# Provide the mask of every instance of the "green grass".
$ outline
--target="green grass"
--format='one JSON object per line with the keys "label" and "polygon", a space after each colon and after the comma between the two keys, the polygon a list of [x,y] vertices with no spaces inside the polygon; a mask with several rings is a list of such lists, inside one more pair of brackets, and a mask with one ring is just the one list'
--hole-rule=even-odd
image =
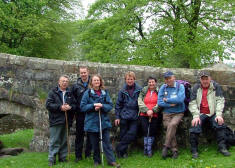
{"label": "green grass", "polygon": [[29,144],[33,137],[33,129],[29,129],[27,130],[20,130],[15,132],[11,134],[8,134],[0,135],[0,139],[3,143],[5,148],[6,147],[10,148],[13,147],[18,147],[29,148]]}
{"label": "green grass", "polygon": [[[152,158],[148,158],[144,156],[142,150],[139,149],[131,150],[128,159],[117,159],[117,162],[121,164],[122,168],[235,168],[235,147],[230,148],[231,156],[227,157],[222,156],[221,154],[217,152],[217,148],[215,144],[209,145],[200,147],[199,158],[195,160],[191,158],[191,154],[189,149],[184,149],[180,148],[180,154],[178,159],[173,159],[169,158],[164,161],[161,157],[161,151],[156,149]],[[19,155],[0,159],[0,168],[42,168],[47,167],[48,163],[47,158],[48,153],[25,152]],[[19,146],[18,143],[24,144],[24,147],[29,145],[25,145],[31,141],[29,133],[32,137],[33,130],[24,130],[11,134],[0,136],[0,139],[9,147]],[[68,163],[57,163],[55,168],[93,168],[93,162],[92,158],[84,159],[78,163],[74,163],[74,153],[71,156],[71,161]],[[106,162],[104,167],[109,167]],[[12,139],[14,139],[14,143],[13,144]],[[8,141],[12,141],[9,144]],[[12,138],[15,137],[16,139]]]}

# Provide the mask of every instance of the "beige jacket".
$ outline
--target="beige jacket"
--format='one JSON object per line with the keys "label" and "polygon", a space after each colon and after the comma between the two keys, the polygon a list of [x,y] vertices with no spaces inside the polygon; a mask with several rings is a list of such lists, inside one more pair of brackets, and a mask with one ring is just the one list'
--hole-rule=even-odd
{"label": "beige jacket", "polygon": [[[223,96],[222,90],[220,86],[220,85],[213,81],[211,81],[208,91],[207,96],[208,105],[209,105],[210,114],[206,114],[209,116],[216,114],[216,116],[221,116],[222,118],[222,114],[224,107],[225,100]],[[196,83],[192,89],[191,96],[191,100],[189,104],[189,109],[193,116],[193,118],[196,118],[200,116],[200,108],[202,97],[202,90],[201,85],[200,83]]]}

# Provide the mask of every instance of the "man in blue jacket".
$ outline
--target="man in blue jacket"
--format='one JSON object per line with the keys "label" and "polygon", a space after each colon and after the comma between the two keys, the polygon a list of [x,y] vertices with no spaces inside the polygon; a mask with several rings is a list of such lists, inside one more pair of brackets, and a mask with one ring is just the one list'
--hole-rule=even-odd
{"label": "man in blue jacket", "polygon": [[139,109],[138,104],[138,97],[141,90],[141,87],[136,83],[135,82],[136,77],[134,72],[128,71],[125,75],[125,83],[124,87],[120,90],[118,94],[118,98],[116,102],[115,112],[116,116],[115,124],[116,126],[120,125],[120,141],[116,148],[117,156],[120,157],[127,157],[127,153],[128,145],[135,140],[137,132],[137,122]]}
{"label": "man in blue jacket", "polygon": [[158,98],[158,105],[163,108],[163,124],[166,129],[166,134],[164,146],[162,152],[162,157],[165,159],[168,155],[168,150],[171,149],[172,153],[172,158],[176,159],[178,156],[178,152],[177,145],[176,136],[175,136],[177,128],[180,122],[184,115],[185,107],[184,101],[185,97],[185,89],[183,85],[175,81],[175,77],[173,73],[171,71],[167,71],[169,72],[164,73],[165,83],[161,87],[159,91]]}

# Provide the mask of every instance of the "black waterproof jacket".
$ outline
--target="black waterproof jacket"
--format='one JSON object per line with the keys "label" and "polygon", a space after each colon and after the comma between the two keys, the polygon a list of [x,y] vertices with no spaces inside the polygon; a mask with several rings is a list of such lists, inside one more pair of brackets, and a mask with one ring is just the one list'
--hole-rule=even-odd
{"label": "black waterproof jacket", "polygon": [[[63,101],[62,98],[59,93],[59,88],[58,86],[54,88],[49,92],[48,97],[46,101],[46,107],[49,112],[49,117],[50,127],[53,126],[61,124],[65,124],[65,112],[63,111],[61,111],[61,106],[63,105]],[[72,108],[68,111],[67,110],[68,118],[68,119],[71,118],[70,116],[72,113],[76,108],[76,103],[72,93],[69,89],[67,89],[65,99],[65,103],[69,104]]]}
{"label": "black waterproof jacket", "polygon": [[[75,111],[76,113],[80,113],[81,112],[80,105],[82,97],[84,93],[88,88],[88,84],[87,87],[84,87],[83,83],[81,78],[78,78],[75,84],[74,83],[71,89],[71,91],[75,99],[76,103],[76,107]],[[88,82],[89,84],[90,77],[89,75]]]}

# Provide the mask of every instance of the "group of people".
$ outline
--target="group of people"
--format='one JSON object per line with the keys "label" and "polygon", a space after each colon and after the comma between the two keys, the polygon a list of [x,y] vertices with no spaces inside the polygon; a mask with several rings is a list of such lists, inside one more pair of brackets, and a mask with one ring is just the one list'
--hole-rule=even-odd
{"label": "group of people", "polygon": [[[69,89],[69,76],[63,75],[59,78],[58,85],[49,92],[45,107],[49,110],[50,133],[49,152],[48,158],[50,167],[56,164],[56,155],[58,155],[59,162],[66,162],[68,150],[66,128],[66,121],[68,121],[67,125],[71,126],[72,121],[76,118],[75,162],[82,160],[85,132],[86,136],[85,157],[90,157],[92,152],[95,167],[104,162],[100,155],[100,151],[105,154],[108,165],[115,167],[121,167],[116,161],[113,149],[110,140],[110,136],[109,132],[112,125],[109,118],[109,112],[113,109],[113,104],[109,94],[105,88],[103,79],[100,75],[96,74],[90,77],[88,67],[79,67],[80,77],[74,85]],[[125,82],[123,88],[119,91],[115,109],[115,114],[116,118],[114,122],[115,126],[120,126],[120,139],[115,149],[116,156],[119,158],[124,158],[128,157],[128,147],[132,142],[136,140],[138,129],[138,123],[141,123],[141,127],[144,138],[144,155],[151,157],[153,154],[152,147],[159,129],[158,125],[162,122],[166,132],[162,152],[162,159],[171,156],[176,159],[178,156],[178,150],[176,138],[176,130],[184,115],[185,107],[184,98],[185,100],[185,90],[184,86],[176,81],[174,74],[170,71],[164,73],[164,77],[165,83],[159,89],[157,86],[157,79],[151,76],[147,80],[148,85],[143,88],[135,82],[136,77],[134,72],[130,71],[124,74]],[[224,100],[221,87],[215,81],[211,80],[210,73],[203,70],[200,74],[200,82],[193,87],[191,93],[191,100],[189,104],[189,109],[193,116],[192,125],[189,131],[192,156],[194,158],[198,158],[198,135],[202,132],[202,128],[207,121],[216,132],[216,136],[219,151],[225,156],[229,156],[230,154],[226,147],[225,136],[225,126],[222,114],[224,106]],[[163,115],[163,120],[158,116],[161,112]],[[168,155],[171,150],[172,154]],[[101,148],[99,143],[101,140]]]}

